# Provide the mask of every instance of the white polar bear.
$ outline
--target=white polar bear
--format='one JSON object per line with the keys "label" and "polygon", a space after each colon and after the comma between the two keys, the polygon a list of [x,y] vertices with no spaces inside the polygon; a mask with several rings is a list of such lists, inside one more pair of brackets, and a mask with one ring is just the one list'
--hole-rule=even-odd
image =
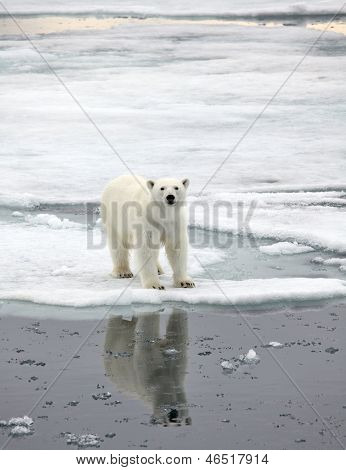
{"label": "white polar bear", "polygon": [[165,289],[159,279],[159,274],[163,273],[158,260],[160,246],[164,245],[168,259],[173,271],[174,287],[190,288],[195,287],[194,281],[187,275],[187,262],[188,240],[186,206],[185,201],[189,180],[185,179],[162,178],[155,181],[138,176],[125,175],[117,178],[110,182],[105,189],[101,201],[101,216],[106,229],[108,243],[113,262],[113,276],[124,278],[133,277],[129,264],[129,250],[134,249],[137,255],[138,268],[143,288]]}

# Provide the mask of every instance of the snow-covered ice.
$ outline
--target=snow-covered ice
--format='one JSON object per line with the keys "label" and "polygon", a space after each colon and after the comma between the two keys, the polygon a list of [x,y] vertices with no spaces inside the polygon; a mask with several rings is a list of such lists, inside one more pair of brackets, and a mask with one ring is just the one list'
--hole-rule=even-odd
{"label": "snow-covered ice", "polygon": [[[346,46],[346,37],[327,31],[315,45],[265,112],[200,195],[205,184],[320,34],[303,26],[270,28],[227,23],[226,19],[270,14],[278,19],[288,15],[298,23],[301,16],[314,13],[334,14],[340,7],[339,2],[318,0],[297,4],[289,0],[171,1],[148,0],[135,4],[129,0],[110,3],[103,0],[67,1],[12,0],[3,3],[13,13],[69,13],[71,22],[73,12],[128,13],[132,18],[151,17],[151,21],[142,22],[124,18],[112,28],[60,31],[50,34],[32,34],[32,41],[134,173],[154,178],[170,174],[191,178],[190,226],[222,232],[253,235],[256,239],[271,238],[279,243],[259,248],[265,254],[296,254],[318,249],[346,255],[346,199],[344,143],[345,90],[344,85],[345,65],[339,58]],[[93,231],[79,223],[54,213],[55,204],[97,203],[107,180],[128,171],[30,45],[16,33],[2,35],[0,79],[1,95],[0,209],[11,207],[11,220],[0,221],[1,241],[0,298],[79,306],[110,304],[116,300],[125,284],[109,277],[110,259],[106,249],[87,249],[87,237],[103,240],[99,221]],[[226,253],[220,249],[193,248],[189,261],[190,273],[197,278],[197,289],[188,292],[170,288],[161,293],[141,290],[136,278],[118,303],[175,301],[213,303],[225,305],[290,300],[316,300],[345,295],[346,284],[340,279],[252,279],[240,282],[220,280],[224,293],[218,290],[200,264],[210,266],[225,259]],[[346,264],[326,261],[321,264],[338,266],[342,278]],[[187,21],[179,21],[171,15],[190,15]],[[210,15],[207,25],[197,15]],[[170,277],[164,276],[162,281],[170,287]],[[32,208],[41,208],[45,213],[33,212]],[[215,209],[220,202],[227,207]]]}
{"label": "snow-covered ice", "polygon": [[134,2],[130,0],[122,0],[115,2],[110,2],[106,0],[59,0],[44,0],[5,0],[4,4],[12,13],[59,13],[66,12],[71,13],[82,12],[136,14],[146,15],[155,14],[200,14],[259,15],[268,13],[273,14],[283,14],[281,13],[300,15],[315,13],[325,14],[336,13],[340,8],[340,3],[336,0],[315,0],[311,2],[304,1],[298,2],[290,0],[234,0],[230,2],[226,0],[193,0],[167,0],[163,3],[159,0],[146,0],[139,2]]}
{"label": "snow-covered ice", "polygon": [[278,255],[290,255],[309,252],[314,251],[312,247],[305,245],[300,245],[296,242],[279,242],[271,245],[259,246],[259,250],[265,254],[277,256]]}
{"label": "snow-covered ice", "polygon": [[66,218],[61,219],[53,214],[44,214],[32,215],[28,214],[25,218],[26,222],[31,225],[45,225],[52,229],[58,229],[58,230],[67,228],[78,227],[83,228],[82,224],[77,223],[70,220]]}

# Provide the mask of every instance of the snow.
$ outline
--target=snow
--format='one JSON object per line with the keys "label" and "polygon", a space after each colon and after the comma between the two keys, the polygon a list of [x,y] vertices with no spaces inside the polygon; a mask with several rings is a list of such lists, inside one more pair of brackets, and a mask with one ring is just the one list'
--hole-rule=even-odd
{"label": "snow", "polygon": [[329,266],[337,266],[341,272],[346,272],[346,258],[332,258],[324,259],[321,257],[316,257],[311,260],[312,263],[324,265]]}
{"label": "snow", "polygon": [[341,254],[346,253],[346,220],[344,207],[339,207],[338,200],[342,206],[345,201],[343,192],[337,193],[317,193],[300,194],[266,193],[229,194],[225,193],[204,195],[197,200],[190,201],[194,210],[190,210],[190,225],[211,230],[239,234],[250,234],[258,238],[273,238],[279,241],[291,241],[295,243],[337,252]]}
{"label": "snow", "polygon": [[[275,28],[188,24],[156,25],[124,24],[112,29],[42,35],[33,38],[42,53],[134,172],[156,178],[171,173],[181,177],[192,176],[192,191],[198,192],[301,58],[321,32],[301,28]],[[128,172],[28,43],[8,35],[2,40],[0,85],[2,92],[2,131],[3,145],[0,162],[2,178],[0,202],[14,207],[20,204],[30,206],[45,202],[62,202],[99,200],[102,189],[111,177]],[[344,130],[344,70],[338,54],[332,53],[333,49],[341,46],[346,40],[330,33],[320,39],[318,53],[313,50],[285,87],[208,187],[209,191],[231,191],[270,188],[273,192],[278,188],[345,187]],[[55,9],[57,2],[44,3],[46,8]],[[30,9],[30,2],[17,3]],[[58,8],[68,7],[71,3],[63,2]],[[33,8],[42,8],[42,2],[37,2]],[[77,2],[77,9],[85,5]]]}
{"label": "snow", "polygon": [[[222,233],[251,234],[257,239],[271,238],[279,243],[259,247],[262,252],[279,255],[307,252],[317,248],[339,254],[322,262],[346,272],[346,265],[339,256],[346,254],[344,123],[345,110],[344,89],[345,66],[339,57],[346,44],[346,37],[328,32],[322,37],[222,168],[200,194],[208,180],[321,33],[302,26],[270,28],[230,24],[225,17],[254,16],[264,12],[278,18],[283,14],[295,15],[295,22],[308,13],[334,13],[341,7],[338,1],[293,2],[289,0],[173,1],[147,0],[143,2],[92,0],[5,0],[4,5],[15,13],[130,12],[132,16],[157,16],[145,22],[122,19],[115,27],[31,35],[36,46],[133,172],[153,178],[169,175],[192,178],[189,198],[190,226]],[[84,225],[54,213],[55,204],[97,203],[107,180],[128,171],[29,44],[16,33],[0,35],[1,136],[0,167],[1,177],[0,208],[9,207],[13,211],[8,222],[0,221],[1,241],[0,298],[74,306],[110,305],[117,299],[127,282],[110,278],[110,259],[99,220],[94,230],[87,230]],[[192,275],[197,278],[197,290],[171,289],[168,275],[162,277],[166,292],[144,291],[136,278],[119,300],[121,304],[174,301],[228,305],[237,304],[325,299],[345,295],[345,283],[337,279],[252,279],[238,282],[219,279],[227,299],[208,278],[196,257],[207,267],[223,261],[227,254],[220,249],[194,247],[188,263]],[[191,15],[187,22],[177,21],[171,15]],[[207,26],[195,15],[210,15]],[[101,245],[98,250],[90,246],[90,238]],[[33,208],[41,208],[45,213],[34,213]],[[156,15],[165,15],[166,23]]]}
{"label": "snow", "polygon": [[58,230],[67,228],[78,227],[83,228],[82,224],[77,223],[70,220],[66,218],[61,219],[53,214],[39,214],[34,216],[29,214],[29,215],[25,216],[25,221],[32,225],[45,225],[52,229],[58,229]]}
{"label": "snow", "polygon": [[193,13],[204,14],[209,14],[258,15],[268,13],[281,13],[301,15],[309,13],[322,13],[326,14],[335,13],[340,9],[340,2],[333,0],[315,0],[312,2],[298,2],[290,0],[233,0],[231,3],[227,0],[215,0],[212,2],[205,0],[166,0],[164,3],[159,0],[144,0],[140,2],[134,2],[131,0],[120,0],[116,2],[110,2],[106,0],[46,0],[43,2],[40,0],[6,0],[2,3],[13,13],[57,13],[66,12],[73,13],[78,12],[115,13],[148,14],[189,14]]}
{"label": "snow", "polygon": [[[18,218],[18,223],[0,223],[1,241],[0,251],[2,268],[0,272],[0,292],[25,291],[36,290],[38,286],[48,293],[58,292],[64,297],[63,290],[74,289],[87,295],[88,291],[96,289],[97,295],[103,291],[111,292],[118,287],[122,288],[125,284],[120,280],[115,279],[110,276],[112,265],[103,231],[98,226],[93,230],[87,230],[85,226],[73,222],[66,218],[64,222],[57,218],[45,213],[43,218],[38,220],[53,221],[53,223],[37,224],[38,216],[30,217],[31,224]],[[203,269],[196,257],[201,260],[203,266],[221,262],[226,255],[222,250],[207,247],[193,249],[190,254],[189,261],[189,269],[192,276],[203,274]],[[162,256],[162,265],[167,274],[171,272],[166,257]],[[140,284],[136,280],[136,288]],[[56,301],[61,302],[58,295]]]}
{"label": "snow", "polygon": [[241,281],[218,280],[219,289],[212,280],[204,279],[198,279],[196,289],[181,289],[173,288],[168,284],[172,281],[164,277],[162,281],[168,288],[164,291],[160,291],[141,288],[138,279],[130,283],[124,280],[113,280],[108,289],[102,288],[96,289],[97,283],[91,289],[61,288],[50,287],[48,291],[44,287],[28,289],[24,288],[8,290],[0,290],[0,299],[10,299],[52,305],[80,307],[96,306],[129,305],[138,303],[147,304],[160,304],[164,302],[183,302],[189,304],[242,305],[260,305],[264,303],[277,302],[307,301],[328,299],[346,296],[346,282],[336,279],[314,278],[293,278],[253,279]]}
{"label": "snow", "polygon": [[282,255],[290,255],[304,253],[314,251],[312,247],[304,245],[300,245],[296,242],[290,243],[292,242],[280,242],[271,245],[259,246],[259,250],[263,253],[273,256]]}

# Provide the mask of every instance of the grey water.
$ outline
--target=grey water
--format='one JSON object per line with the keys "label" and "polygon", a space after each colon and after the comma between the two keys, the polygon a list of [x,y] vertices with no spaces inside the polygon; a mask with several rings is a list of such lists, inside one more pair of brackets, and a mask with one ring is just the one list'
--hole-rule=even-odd
{"label": "grey water", "polygon": [[[97,435],[97,447],[104,449],[340,449],[346,444],[345,355],[346,318],[344,302],[326,302],[315,305],[280,306],[255,310],[176,305],[160,307],[125,307],[78,309],[10,302],[0,304],[0,374],[0,421],[28,414],[34,421],[30,435],[11,438],[9,426],[0,426],[0,447],[11,449],[63,449],[76,448],[79,436],[89,434]],[[246,354],[249,349],[254,349],[261,360],[256,364],[239,363],[239,355]],[[223,369],[221,363],[225,360],[231,361],[236,367],[231,371]],[[272,341],[281,342],[281,349],[265,347]],[[75,435],[77,440],[69,444],[69,434]]]}

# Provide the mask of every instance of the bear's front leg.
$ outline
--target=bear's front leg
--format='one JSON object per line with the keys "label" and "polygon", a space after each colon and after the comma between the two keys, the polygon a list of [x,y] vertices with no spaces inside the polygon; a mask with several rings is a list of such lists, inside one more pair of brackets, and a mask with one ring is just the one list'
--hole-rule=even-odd
{"label": "bear's front leg", "polygon": [[162,290],[166,289],[160,282],[158,274],[157,261],[157,257],[155,253],[149,247],[145,246],[138,249],[137,252],[138,266],[140,270],[139,272],[141,283],[143,288],[152,288]]}
{"label": "bear's front leg", "polygon": [[168,240],[166,241],[165,248],[167,256],[173,271],[173,279],[175,287],[184,288],[194,288],[195,284],[192,278],[187,275],[187,234],[185,239],[184,236],[176,246]]}

